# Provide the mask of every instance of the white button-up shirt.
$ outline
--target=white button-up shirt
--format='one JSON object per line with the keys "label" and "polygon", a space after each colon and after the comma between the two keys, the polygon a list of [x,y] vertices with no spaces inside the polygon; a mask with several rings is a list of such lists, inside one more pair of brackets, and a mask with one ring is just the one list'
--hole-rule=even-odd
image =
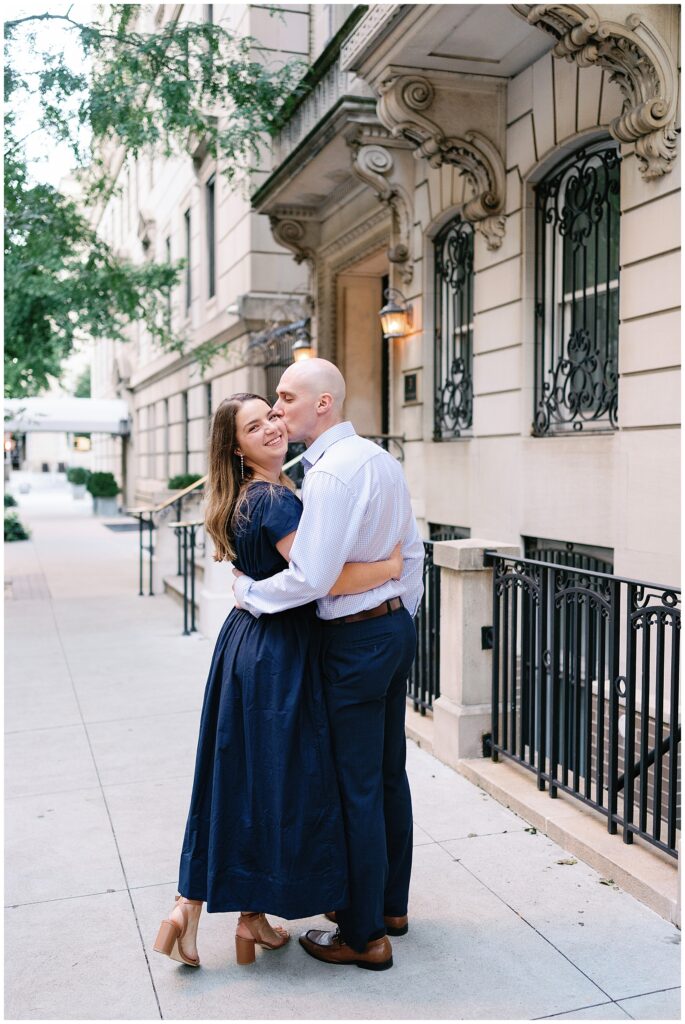
{"label": "white button-up shirt", "polygon": [[[235,593],[240,605],[257,617],[262,613],[275,613],[316,600],[319,618],[331,619],[374,608],[389,598],[400,597],[411,615],[415,616],[423,591],[424,548],[411,508],[410,496],[402,470],[397,460],[375,443],[357,435],[351,423],[343,422],[332,427],[319,436],[303,455],[305,474],[302,493],[304,510],[290,554],[288,569],[260,582],[243,575],[236,580]],[[346,562],[369,562],[388,558],[398,541],[402,541],[403,568],[402,577],[357,595],[327,596]]]}

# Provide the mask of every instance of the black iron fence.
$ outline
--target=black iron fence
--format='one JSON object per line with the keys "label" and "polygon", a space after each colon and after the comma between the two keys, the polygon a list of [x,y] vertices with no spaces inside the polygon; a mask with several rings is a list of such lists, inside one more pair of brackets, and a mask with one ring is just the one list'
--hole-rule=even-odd
{"label": "black iron fence", "polygon": [[424,594],[415,618],[415,623],[417,634],[417,652],[407,684],[407,692],[415,710],[425,715],[427,710],[431,710],[435,699],[440,695],[440,567],[433,564],[433,541],[424,541],[425,554],[423,576]]}
{"label": "black iron fence", "polygon": [[624,842],[631,843],[635,834],[676,858],[676,833],[680,826],[679,781],[680,738],[679,687],[680,591],[676,588],[641,582],[581,568],[493,554],[487,556],[493,568],[493,636],[492,757],[508,756],[536,774],[541,791],[548,785],[551,798],[561,789],[606,815],[610,834],[622,828]]}

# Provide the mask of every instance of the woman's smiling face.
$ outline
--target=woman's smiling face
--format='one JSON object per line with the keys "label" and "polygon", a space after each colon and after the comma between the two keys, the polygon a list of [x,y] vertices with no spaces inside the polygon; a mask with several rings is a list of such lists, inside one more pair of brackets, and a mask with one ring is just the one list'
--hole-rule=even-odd
{"label": "woman's smiling face", "polygon": [[246,463],[254,469],[262,468],[272,471],[275,466],[280,467],[284,460],[288,444],[287,433],[282,419],[267,403],[260,399],[251,399],[243,404],[236,414],[236,427],[237,449],[242,453]]}

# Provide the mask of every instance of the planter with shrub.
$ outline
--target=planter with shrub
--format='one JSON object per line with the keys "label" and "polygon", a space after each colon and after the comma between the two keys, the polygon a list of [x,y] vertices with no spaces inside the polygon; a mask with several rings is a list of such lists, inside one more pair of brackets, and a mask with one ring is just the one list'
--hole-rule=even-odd
{"label": "planter with shrub", "polygon": [[92,472],[87,483],[87,489],[93,497],[94,512],[96,515],[113,516],[117,514],[118,510],[117,496],[120,489],[112,473],[107,472]]}
{"label": "planter with shrub", "polygon": [[74,467],[67,470],[67,481],[71,484],[72,490],[72,494],[75,499],[84,499],[87,487],[86,486],[91,475],[90,471],[82,467]]}
{"label": "planter with shrub", "polygon": [[4,508],[9,508],[18,506],[16,499],[10,493],[4,493]]}
{"label": "planter with shrub", "polygon": [[201,478],[203,474],[192,474],[181,474],[171,477],[168,482],[168,486],[169,490],[179,490],[187,488]]}
{"label": "planter with shrub", "polygon": [[24,526],[19,519],[17,513],[13,511],[5,511],[4,516],[4,542],[24,541],[30,539],[30,533]]}

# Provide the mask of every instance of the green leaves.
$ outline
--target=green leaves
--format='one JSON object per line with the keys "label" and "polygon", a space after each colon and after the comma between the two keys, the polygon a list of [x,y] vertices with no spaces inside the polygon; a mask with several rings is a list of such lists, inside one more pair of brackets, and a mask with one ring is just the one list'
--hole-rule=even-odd
{"label": "green leaves", "polygon": [[95,234],[74,203],[46,184],[29,185],[20,149],[14,148],[5,160],[5,394],[19,397],[36,394],[49,385],[49,378],[60,376],[62,362],[68,357],[78,336],[127,340],[127,326],[140,320],[163,348],[182,349],[183,339],[170,333],[164,313],[167,291],[178,282],[183,264],[128,263],[117,258],[108,246]]}
{"label": "green leaves", "polygon": [[[152,33],[138,29],[140,9],[137,5],[112,5],[109,20],[87,25],[68,16],[46,12],[6,23],[6,60],[10,70],[9,91],[34,88],[11,67],[12,44],[22,24],[56,21],[70,26],[78,36],[85,57],[92,66],[89,77],[68,67],[62,54],[42,53],[38,85],[43,111],[43,126],[55,139],[68,140],[80,161],[85,164],[91,155],[83,151],[78,132],[88,128],[96,142],[115,138],[135,157],[148,147],[157,147],[168,155],[194,135],[204,139],[209,155],[223,155],[222,171],[229,180],[248,173],[259,152],[260,141],[275,131],[278,112],[307,69],[302,61],[274,62],[272,54],[251,37],[238,37],[214,22],[182,23],[172,19]],[[94,191],[102,190],[100,180],[91,182]]]}
{"label": "green leaves", "polygon": [[[5,162],[5,392],[13,396],[35,395],[61,374],[61,366],[79,336],[126,341],[129,325],[140,322],[163,349],[181,351],[186,339],[172,334],[166,313],[169,290],[177,284],[184,263],[132,263],[118,258],[96,234],[75,204],[50,186],[30,182],[20,140],[15,139],[13,105],[29,94],[40,99],[40,128],[53,139],[68,143],[84,171],[78,176],[87,202],[106,202],[116,189],[108,171],[107,144],[122,145],[128,154],[179,152],[200,141],[208,155],[221,158],[221,170],[231,182],[249,175],[265,139],[275,130],[277,113],[305,71],[301,62],[279,63],[253,39],[238,38],[216,23],[181,23],[173,19],[150,33],[142,30],[146,15],[140,5],[110,5],[108,19],[86,23],[48,10],[5,22],[6,157]],[[77,36],[83,53],[83,66],[75,70],[61,53],[38,45],[40,24],[64,24]],[[38,71],[21,68],[28,34],[34,33],[28,45],[38,59]],[[213,357],[209,349],[200,353],[203,365]]]}

